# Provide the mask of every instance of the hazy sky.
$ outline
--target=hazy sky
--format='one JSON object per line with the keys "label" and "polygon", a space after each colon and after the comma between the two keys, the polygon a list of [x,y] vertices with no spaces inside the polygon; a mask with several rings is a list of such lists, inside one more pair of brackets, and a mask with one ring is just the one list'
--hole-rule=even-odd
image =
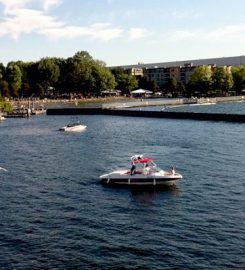
{"label": "hazy sky", "polygon": [[72,56],[78,51],[85,50],[95,59],[102,60],[109,66],[132,64],[140,62],[148,63],[229,56],[245,55],[245,0],[235,0],[147,0],[0,0],[0,62],[6,64],[11,61],[36,61],[43,57],[62,57],[66,58]]}

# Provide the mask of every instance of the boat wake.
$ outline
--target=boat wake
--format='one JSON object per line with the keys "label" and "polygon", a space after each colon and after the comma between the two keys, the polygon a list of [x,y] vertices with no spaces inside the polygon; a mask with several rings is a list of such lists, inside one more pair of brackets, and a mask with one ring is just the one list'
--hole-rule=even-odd
{"label": "boat wake", "polygon": [[0,167],[0,170],[2,170],[6,172],[8,171],[8,170],[2,167]]}

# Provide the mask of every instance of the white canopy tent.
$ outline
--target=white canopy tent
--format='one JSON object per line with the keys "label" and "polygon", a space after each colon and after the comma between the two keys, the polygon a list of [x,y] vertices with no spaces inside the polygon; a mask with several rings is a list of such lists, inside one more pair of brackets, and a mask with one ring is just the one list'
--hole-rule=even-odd
{"label": "white canopy tent", "polygon": [[132,93],[130,94],[152,94],[152,91],[147,90],[143,89],[138,89],[130,92]]}
{"label": "white canopy tent", "polygon": [[138,90],[131,91],[131,95],[134,97],[146,97],[151,95],[152,93],[153,92],[148,90],[142,89],[136,89]]}

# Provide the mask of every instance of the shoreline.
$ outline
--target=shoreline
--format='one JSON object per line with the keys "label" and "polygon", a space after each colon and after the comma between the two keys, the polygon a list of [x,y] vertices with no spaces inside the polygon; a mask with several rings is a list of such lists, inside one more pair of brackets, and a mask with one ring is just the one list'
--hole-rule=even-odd
{"label": "shoreline", "polygon": [[139,98],[139,99],[128,97],[114,97],[98,98],[78,99],[74,99],[70,100],[66,99],[54,99],[32,100],[27,99],[17,100],[13,100],[9,102],[14,106],[12,107],[19,107],[26,108],[30,107],[35,109],[46,108],[65,105],[77,107],[101,107],[104,109],[110,109],[131,107],[135,107],[158,106],[167,105],[169,106],[174,105],[197,104],[206,104],[211,103],[211,104],[231,102],[240,102],[245,101],[245,96],[230,96],[228,97],[202,98]]}

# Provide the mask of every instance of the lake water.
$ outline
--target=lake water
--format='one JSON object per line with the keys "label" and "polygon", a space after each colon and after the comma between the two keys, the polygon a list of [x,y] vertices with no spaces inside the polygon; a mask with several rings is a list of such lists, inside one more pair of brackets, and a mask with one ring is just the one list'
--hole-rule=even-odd
{"label": "lake water", "polygon": [[211,103],[195,104],[180,105],[172,106],[149,106],[145,107],[129,108],[127,109],[134,110],[143,110],[160,111],[162,110],[167,111],[186,112],[207,113],[236,114],[245,114],[245,102],[239,102],[233,103],[229,102],[231,103],[225,103],[209,104]]}
{"label": "lake water", "polygon": [[[245,269],[245,125],[236,123],[127,117],[86,115],[76,117],[88,126],[86,132],[78,134],[62,133],[57,130],[74,118],[70,116],[50,116],[42,115],[24,119],[8,119],[0,124],[0,167],[7,169],[0,171],[0,269],[175,269]],[[130,167],[130,156],[136,153],[155,157],[157,164],[164,169],[169,169],[173,164],[184,177],[173,190],[135,190],[123,188],[111,188],[100,186],[99,175],[120,167]]]}

